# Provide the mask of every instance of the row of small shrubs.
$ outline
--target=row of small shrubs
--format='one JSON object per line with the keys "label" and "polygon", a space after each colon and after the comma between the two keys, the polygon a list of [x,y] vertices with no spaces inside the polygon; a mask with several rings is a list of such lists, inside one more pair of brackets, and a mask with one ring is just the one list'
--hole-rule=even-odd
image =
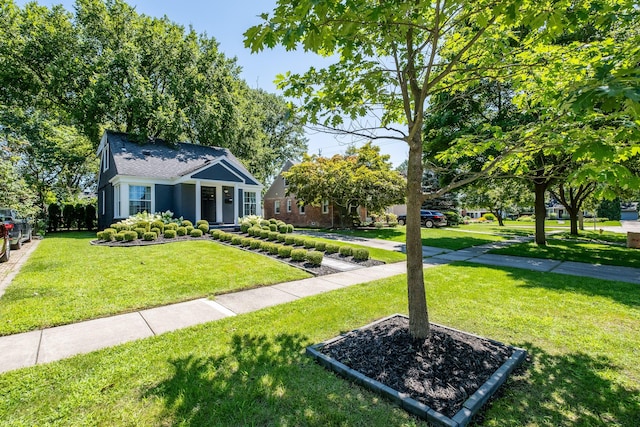
{"label": "row of small shrubs", "polygon": [[214,239],[229,243],[233,245],[262,251],[283,258],[290,258],[294,261],[306,261],[313,265],[317,266],[321,265],[324,256],[323,252],[317,250],[309,251],[302,249],[297,249],[289,245],[281,244],[266,240],[261,240],[256,238],[239,236],[239,235],[218,230],[212,230],[211,235]]}
{"label": "row of small shrubs", "polygon": [[105,241],[132,241],[138,239],[149,241],[155,240],[162,235],[165,239],[172,239],[178,236],[183,236],[200,237],[209,231],[209,223],[205,220],[199,220],[195,228],[190,220],[183,220],[180,224],[174,223],[165,224],[161,221],[141,221],[132,225],[128,225],[122,222],[113,224],[108,228],[97,233],[97,239]]}
{"label": "row of small shrubs", "polygon": [[240,222],[240,228],[242,233],[248,233],[249,229],[254,229],[254,232],[261,230],[282,233],[280,234],[292,233],[294,229],[293,225],[284,223],[284,221],[273,219],[266,220],[256,216],[242,218]]}

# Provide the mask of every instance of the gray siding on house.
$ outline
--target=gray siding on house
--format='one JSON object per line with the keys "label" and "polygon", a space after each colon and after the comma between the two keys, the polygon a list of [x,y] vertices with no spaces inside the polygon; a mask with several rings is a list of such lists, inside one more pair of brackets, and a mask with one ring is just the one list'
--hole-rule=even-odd
{"label": "gray siding on house", "polygon": [[242,182],[242,179],[220,164],[217,164],[200,172],[196,174],[192,175],[192,178],[200,179],[204,179],[217,181],[236,182]]}
{"label": "gray siding on house", "polygon": [[174,187],[173,194],[174,208],[175,206],[174,217],[182,217],[191,221],[195,221],[196,214],[195,211],[195,202],[196,198],[195,189],[195,184],[179,184]]}
{"label": "gray siding on house", "polygon": [[238,189],[237,200],[238,212],[238,216],[239,218],[244,216],[243,208],[244,204],[243,191],[242,189]]}
{"label": "gray siding on house", "polygon": [[[99,219],[98,224],[98,228],[101,230],[110,226],[114,222],[113,209],[113,205],[114,201],[113,196],[113,186],[107,182],[98,192],[98,217]],[[103,206],[104,208],[104,215],[103,212]]]}
{"label": "gray siding on house", "polygon": [[174,185],[155,184],[155,212],[164,212],[168,210],[175,212],[174,203]]}

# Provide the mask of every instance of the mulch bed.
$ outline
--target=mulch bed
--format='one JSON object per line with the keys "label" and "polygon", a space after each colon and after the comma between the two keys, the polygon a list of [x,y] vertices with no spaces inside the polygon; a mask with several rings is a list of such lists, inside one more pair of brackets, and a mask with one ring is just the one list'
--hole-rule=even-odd
{"label": "mulch bed", "polygon": [[204,235],[200,237],[182,236],[177,236],[174,238],[168,239],[161,236],[156,239],[157,240],[147,241],[140,239],[135,239],[137,240],[127,242],[123,241],[112,241],[92,240],[90,244],[98,246],[123,247],[146,246],[152,245],[172,243],[184,241],[203,240],[211,240],[211,237]]}
{"label": "mulch bed", "polygon": [[338,253],[328,254],[325,253],[324,258],[331,258],[346,262],[353,263],[351,264],[356,264],[362,267],[371,267],[379,265],[386,264],[384,262],[377,260],[372,259],[364,260],[357,260],[352,257],[354,256],[344,256]]}
{"label": "mulch bed", "polygon": [[498,343],[431,324],[431,338],[426,342],[416,344],[409,335],[407,318],[396,316],[379,323],[350,333],[343,338],[324,346],[320,351],[324,354],[373,379],[399,392],[408,394],[412,398],[449,417],[453,417],[461,408],[464,402],[512,355],[512,348]]}

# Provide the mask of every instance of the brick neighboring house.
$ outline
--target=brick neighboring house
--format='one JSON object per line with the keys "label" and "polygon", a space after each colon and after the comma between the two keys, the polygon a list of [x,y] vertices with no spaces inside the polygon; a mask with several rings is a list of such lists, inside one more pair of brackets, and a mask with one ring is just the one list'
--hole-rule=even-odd
{"label": "brick neighboring house", "polygon": [[[286,195],[287,184],[282,174],[290,169],[293,163],[288,160],[265,194],[263,199],[264,203],[264,217],[268,219],[273,218],[281,220],[296,227],[309,227],[332,228],[341,224],[339,209],[335,209],[328,201],[323,201],[320,206],[305,205],[300,206],[294,195]],[[362,207],[358,208],[360,219],[364,222],[366,218],[366,209]]]}

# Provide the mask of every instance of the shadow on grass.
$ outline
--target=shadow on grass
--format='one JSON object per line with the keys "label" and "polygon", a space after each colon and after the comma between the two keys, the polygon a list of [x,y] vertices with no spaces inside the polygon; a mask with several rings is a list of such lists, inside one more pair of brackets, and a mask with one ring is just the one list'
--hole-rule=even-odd
{"label": "shadow on grass", "polygon": [[495,242],[495,239],[487,239],[480,237],[475,237],[472,235],[467,236],[449,237],[430,237],[422,238],[422,245],[425,246],[441,248],[445,249],[458,250]]}
{"label": "shadow on grass", "polygon": [[96,238],[96,231],[58,231],[56,232],[49,232],[45,235],[44,239],[74,239],[78,240],[90,238]]}
{"label": "shadow on grass", "polygon": [[[351,425],[364,421],[359,417],[352,420],[354,408],[365,408],[374,417],[381,416],[390,409],[383,404],[373,409],[374,398],[363,397],[359,389],[325,371],[301,352],[310,342],[304,336],[283,334],[273,337],[237,334],[231,338],[230,347],[223,355],[201,358],[190,356],[171,361],[175,371],[171,377],[146,392],[147,396],[155,396],[164,400],[166,420],[172,424],[195,426],[284,425]],[[408,417],[399,417],[393,425],[406,424]],[[372,425],[384,425],[375,421]]]}
{"label": "shadow on grass", "polygon": [[479,417],[493,420],[496,425],[543,425],[566,426],[582,425],[586,426],[605,425],[635,426],[640,418],[640,402],[637,397],[639,390],[630,389],[606,379],[607,372],[621,370],[607,357],[593,357],[580,353],[560,355],[552,355],[529,343],[516,344],[529,352],[529,361],[513,373],[511,378],[500,392],[489,410]]}

